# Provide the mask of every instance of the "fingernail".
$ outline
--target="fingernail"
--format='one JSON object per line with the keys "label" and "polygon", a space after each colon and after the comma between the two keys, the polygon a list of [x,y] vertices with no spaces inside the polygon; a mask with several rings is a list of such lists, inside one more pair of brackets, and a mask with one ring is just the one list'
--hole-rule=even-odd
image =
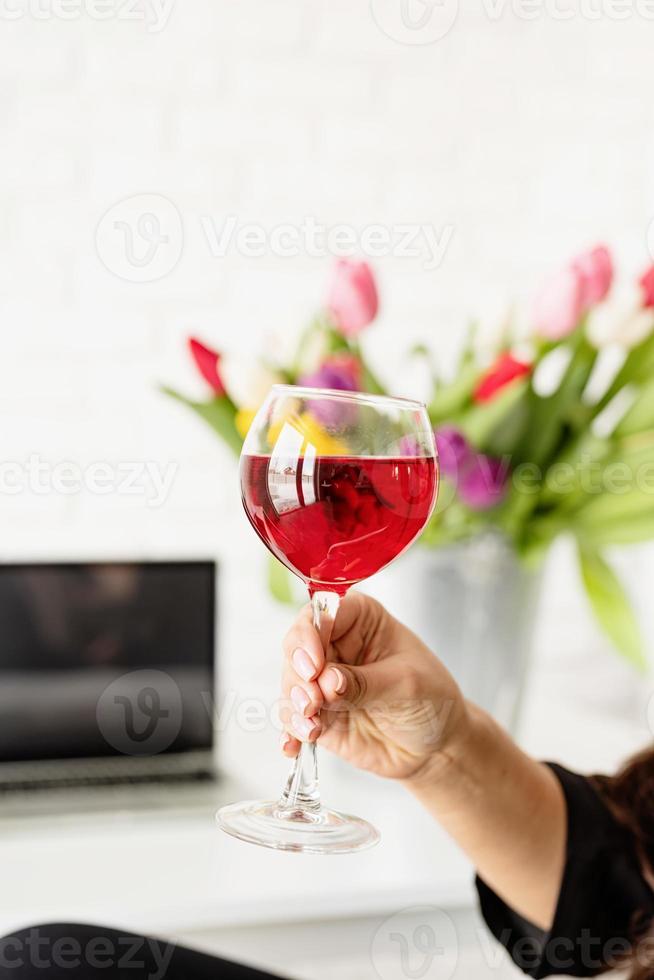
{"label": "fingernail", "polygon": [[280,736],[279,743],[281,750],[283,751],[291,740],[291,736],[287,732],[283,732]]}
{"label": "fingernail", "polygon": [[294,714],[291,719],[292,725],[299,738],[305,740],[309,740],[312,734],[317,729],[317,723],[312,719],[308,719],[298,714]]}
{"label": "fingernail", "polygon": [[295,669],[302,679],[306,680],[310,680],[315,673],[316,668],[313,662],[305,650],[298,648],[293,654],[292,659]]}
{"label": "fingernail", "polygon": [[337,668],[330,668],[330,673],[333,675],[335,684],[335,693],[340,694],[344,693],[346,686],[346,679],[343,673]]}
{"label": "fingernail", "polygon": [[291,699],[299,714],[304,715],[306,708],[310,703],[310,699],[304,690],[298,686],[294,686],[291,690],[290,695]]}

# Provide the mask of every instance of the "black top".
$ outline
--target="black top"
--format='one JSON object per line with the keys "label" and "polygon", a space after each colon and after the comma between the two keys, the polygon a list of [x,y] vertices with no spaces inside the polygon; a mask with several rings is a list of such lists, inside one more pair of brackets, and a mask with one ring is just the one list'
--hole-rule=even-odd
{"label": "black top", "polygon": [[643,877],[630,835],[615,819],[597,792],[590,780],[556,765],[549,765],[561,783],[567,803],[568,824],[565,868],[553,924],[549,933],[544,932],[515,913],[478,877],[477,884],[482,914],[495,937],[505,946],[515,963],[529,976],[537,978],[563,974],[579,977],[590,977],[616,967],[631,948],[631,944],[647,927],[654,916],[654,894]]}

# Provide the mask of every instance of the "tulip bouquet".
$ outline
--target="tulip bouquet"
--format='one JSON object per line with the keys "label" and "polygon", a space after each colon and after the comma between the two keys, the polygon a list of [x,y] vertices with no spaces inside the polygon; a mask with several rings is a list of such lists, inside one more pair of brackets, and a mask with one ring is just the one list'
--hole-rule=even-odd
{"label": "tulip bouquet", "polygon": [[[452,544],[492,530],[506,537],[526,564],[538,561],[555,538],[566,532],[576,540],[583,582],[598,620],[620,651],[641,667],[644,657],[638,626],[624,589],[606,559],[606,549],[654,537],[654,265],[628,289],[615,286],[613,261],[607,248],[600,246],[575,258],[544,285],[523,328],[508,325],[492,351],[484,353],[471,328],[453,377],[445,379],[434,372],[428,406],[439,451],[442,483],[438,506],[422,540],[431,547]],[[365,360],[359,337],[377,315],[378,299],[374,278],[366,263],[344,260],[337,262],[325,306],[301,336],[292,365],[252,363],[245,368],[192,338],[189,347],[199,370],[213,392],[207,401],[196,402],[166,388],[206,419],[237,454],[260,402],[275,381],[342,390],[386,391]],[[272,566],[271,587],[279,599],[290,597],[288,581],[276,563]],[[314,419],[312,437],[320,448],[320,419]],[[428,357],[426,345],[415,352]]]}

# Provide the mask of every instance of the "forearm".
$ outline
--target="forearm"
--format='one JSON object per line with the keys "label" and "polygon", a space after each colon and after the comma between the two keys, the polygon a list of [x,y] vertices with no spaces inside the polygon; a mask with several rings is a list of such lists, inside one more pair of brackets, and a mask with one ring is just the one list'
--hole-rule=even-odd
{"label": "forearm", "polygon": [[489,716],[475,706],[469,706],[460,737],[453,740],[438,757],[415,778],[406,782],[408,787],[468,855],[487,884],[521,915],[544,930],[551,926],[564,866],[566,838],[566,805],[558,780],[548,768],[527,756]]}

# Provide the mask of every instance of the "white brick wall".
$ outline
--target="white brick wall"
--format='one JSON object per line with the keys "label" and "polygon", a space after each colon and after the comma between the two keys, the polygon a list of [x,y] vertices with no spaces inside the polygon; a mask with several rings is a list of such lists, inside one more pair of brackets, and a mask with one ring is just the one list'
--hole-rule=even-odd
{"label": "white brick wall", "polygon": [[[366,340],[377,367],[390,377],[410,339],[428,339],[447,362],[469,315],[492,313],[505,298],[527,296],[542,274],[571,251],[602,238],[613,243],[628,269],[645,265],[647,225],[654,214],[653,142],[654,23],[634,13],[626,20],[557,20],[545,13],[528,22],[507,8],[499,21],[488,18],[482,0],[464,0],[451,32],[432,45],[400,44],[379,30],[368,3],[345,0],[240,0],[176,0],[166,28],[153,34],[143,21],[35,19],[26,0],[20,20],[0,19],[0,306],[3,344],[0,359],[0,417],[4,458],[24,461],[32,452],[51,462],[148,459],[179,467],[166,505],[154,511],[134,497],[26,493],[0,497],[0,554],[163,553],[218,552],[233,565],[254,562],[261,551],[240,515],[234,466],[227,453],[195,419],[154,391],[157,380],[202,392],[187,358],[183,338],[192,330],[221,347],[253,353],[272,333],[288,339],[318,303],[328,271],[328,259],[211,255],[199,219],[210,215],[219,229],[228,215],[269,228],[309,216],[326,225],[425,222],[454,230],[442,267],[426,273],[421,259],[382,258],[376,263],[384,296],[381,322]],[[182,213],[185,246],[176,268],[155,283],[125,282],[106,269],[95,252],[95,231],[104,212],[126,196],[164,194]],[[237,643],[239,621],[234,613],[230,636]]]}

